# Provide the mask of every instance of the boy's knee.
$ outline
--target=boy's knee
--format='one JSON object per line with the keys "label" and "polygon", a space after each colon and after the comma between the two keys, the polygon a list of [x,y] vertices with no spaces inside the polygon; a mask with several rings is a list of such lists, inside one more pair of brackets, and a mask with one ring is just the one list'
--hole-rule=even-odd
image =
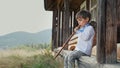
{"label": "boy's knee", "polygon": [[68,61],[71,62],[73,62],[75,60],[74,57],[75,56],[69,55],[68,57]]}

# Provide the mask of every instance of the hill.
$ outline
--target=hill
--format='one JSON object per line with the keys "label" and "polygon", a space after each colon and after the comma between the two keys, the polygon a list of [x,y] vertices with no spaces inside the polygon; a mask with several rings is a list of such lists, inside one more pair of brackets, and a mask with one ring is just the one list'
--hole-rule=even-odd
{"label": "hill", "polygon": [[46,29],[48,30],[44,30],[36,33],[30,33],[21,31],[12,33],[2,36],[0,36],[0,48],[13,47],[14,46],[26,44],[35,44],[46,43],[50,43],[51,37],[51,29]]}

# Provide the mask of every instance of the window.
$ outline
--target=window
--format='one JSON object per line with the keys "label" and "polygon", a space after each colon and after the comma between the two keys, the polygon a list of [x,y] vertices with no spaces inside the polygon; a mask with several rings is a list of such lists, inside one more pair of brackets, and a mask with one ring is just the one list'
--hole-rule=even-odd
{"label": "window", "polygon": [[86,1],[84,1],[80,6],[81,11],[82,10],[86,10]]}
{"label": "window", "polygon": [[92,21],[96,21],[97,17],[97,0],[90,0],[90,10],[92,17],[91,21],[92,19]]}

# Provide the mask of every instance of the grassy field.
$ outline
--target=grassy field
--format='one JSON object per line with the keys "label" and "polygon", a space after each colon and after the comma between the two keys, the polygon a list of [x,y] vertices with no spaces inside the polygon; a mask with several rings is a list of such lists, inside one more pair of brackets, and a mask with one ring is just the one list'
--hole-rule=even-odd
{"label": "grassy field", "polygon": [[54,60],[54,58],[51,51],[48,49],[36,49],[32,47],[33,48],[29,47],[24,47],[26,46],[7,50],[1,50],[0,53],[0,68],[63,68],[62,65],[63,67],[63,62],[60,60]]}

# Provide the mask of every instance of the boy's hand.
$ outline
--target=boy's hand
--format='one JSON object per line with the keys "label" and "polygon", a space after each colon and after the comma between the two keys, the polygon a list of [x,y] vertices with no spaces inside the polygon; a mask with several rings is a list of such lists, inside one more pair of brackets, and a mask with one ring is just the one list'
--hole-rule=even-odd
{"label": "boy's hand", "polygon": [[86,23],[82,22],[79,24],[81,27],[85,26]]}
{"label": "boy's hand", "polygon": [[75,33],[79,28],[80,27],[75,27],[74,30]]}

